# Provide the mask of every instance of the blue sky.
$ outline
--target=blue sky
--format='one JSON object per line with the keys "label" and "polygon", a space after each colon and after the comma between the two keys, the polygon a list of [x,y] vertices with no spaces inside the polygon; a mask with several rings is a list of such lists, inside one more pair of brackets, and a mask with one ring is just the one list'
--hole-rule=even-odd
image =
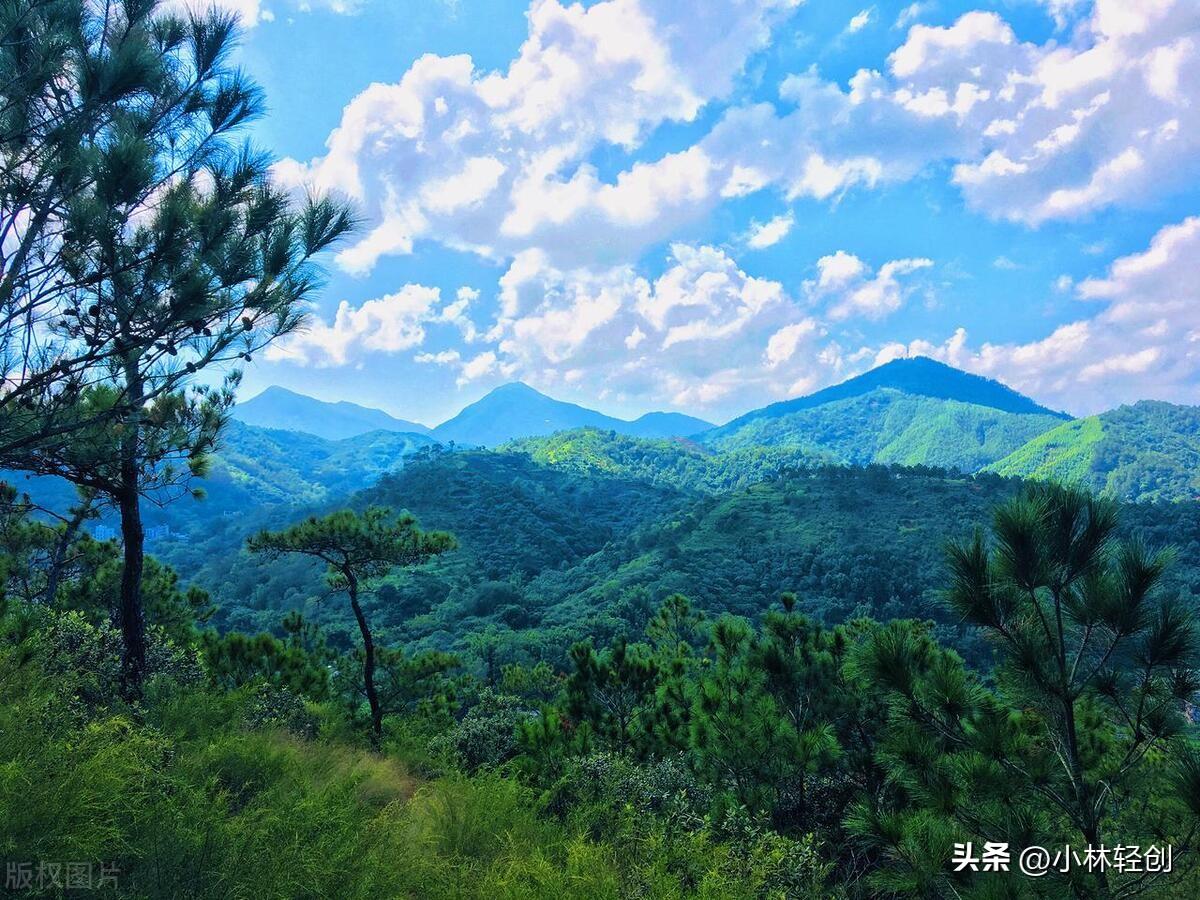
{"label": "blue sky", "polygon": [[1002,380],[1053,406],[1083,414],[1145,397],[1200,403],[1200,219],[1200,5],[1191,0],[1026,0],[906,3],[818,0],[511,2],[453,0],[226,0],[247,22],[240,61],[266,90],[270,111],[253,135],[281,159],[276,175],[290,186],[347,193],[361,209],[365,228],[330,263],[330,280],[307,330],[268,352],[246,372],[245,395],[274,383],[327,399],[349,399],[432,424],[499,384],[520,379],[552,395],[630,417],[652,409],[675,409],[718,421],[775,400],[808,392],[904,354],[924,354]]}

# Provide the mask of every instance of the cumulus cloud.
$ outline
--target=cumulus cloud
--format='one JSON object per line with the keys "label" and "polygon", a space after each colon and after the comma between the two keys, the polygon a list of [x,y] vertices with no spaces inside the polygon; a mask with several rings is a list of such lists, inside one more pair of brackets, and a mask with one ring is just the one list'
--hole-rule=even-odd
{"label": "cumulus cloud", "polygon": [[[846,192],[914,178],[934,163],[949,163],[954,183],[970,206],[990,216],[1034,225],[1157,196],[1189,182],[1200,158],[1200,108],[1188,99],[1200,94],[1200,7],[1190,0],[1162,0],[1133,6],[1122,0],[1097,0],[1066,41],[1022,42],[1000,14],[973,10],[946,26],[912,24],[926,7],[914,3],[900,15],[908,33],[880,70],[862,69],[845,86],[826,80],[814,69],[792,75],[779,87],[779,101],[732,105],[697,142],[649,160],[632,155],[662,123],[694,121],[703,107],[729,97],[739,73],[796,0],[748,0],[713,4],[702,16],[668,0],[603,0],[588,7],[538,0],[529,11],[529,35],[507,70],[479,72],[469,56],[423,56],[394,83],[372,85],[347,105],[323,155],[306,163],[286,159],[277,170],[285,181],[341,190],[361,202],[372,226],[338,258],[347,270],[367,273],[382,255],[411,253],[414,240],[427,239],[504,262],[535,247],[560,269],[626,264],[728,200],[772,188],[787,198],[836,203]],[[625,170],[602,176],[592,154],[606,144],[632,154]],[[763,242],[783,228],[777,219],[750,235]]]}
{"label": "cumulus cloud", "polygon": [[794,224],[794,216],[790,213],[777,216],[764,223],[752,223],[751,227],[746,239],[747,246],[753,249],[764,249],[774,245],[783,239],[790,231]]}
{"label": "cumulus cloud", "polygon": [[500,317],[494,329],[498,366],[507,366],[507,372],[548,389],[568,384],[596,397],[635,397],[658,404],[708,410],[728,410],[787,395],[798,382],[823,377],[824,367],[816,358],[827,329],[788,294],[780,282],[750,275],[724,250],[709,245],[671,244],[666,266],[658,277],[647,277],[630,266],[560,270],[545,254],[532,250],[517,256],[501,280]]}
{"label": "cumulus cloud", "polygon": [[966,332],[962,329],[940,346],[924,341],[884,346],[878,357],[915,354],[933,355],[951,364],[1000,379],[1024,391],[1073,412],[1088,413],[1149,397],[1193,404],[1200,400],[1200,308],[1194,301],[1195,286],[1200,276],[1200,216],[1161,228],[1144,251],[1114,260],[1105,276],[1083,280],[1074,286],[1080,302],[1103,305],[1099,312],[1059,326],[1043,338],[1025,343],[968,345]]}
{"label": "cumulus cloud", "polygon": [[889,261],[883,264],[873,274],[867,265],[855,255],[840,250],[833,254],[822,257],[817,262],[818,278],[804,283],[810,298],[829,301],[828,317],[836,321],[858,316],[870,319],[880,319],[900,308],[906,298],[916,287],[903,279],[934,264],[928,258],[908,258]]}
{"label": "cumulus cloud", "polygon": [[529,35],[506,71],[478,72],[470,57],[426,55],[415,61],[396,83],[371,85],[350,102],[327,142],[327,153],[307,163],[287,160],[277,170],[282,179],[346,193],[360,202],[374,226],[339,258],[350,271],[367,272],[381,255],[410,253],[414,239],[429,238],[486,256],[508,258],[530,247],[539,247],[559,266],[611,263],[669,234],[675,222],[716,201],[713,163],[700,146],[635,164],[607,182],[587,159],[602,144],[633,151],[659,123],[692,121],[707,102],[728,94],[748,57],[767,42],[771,28],[798,0],[744,0],[718,5],[698,16],[691,7],[659,0],[607,0],[587,6],[535,0],[528,13]]}
{"label": "cumulus cloud", "polygon": [[272,344],[265,352],[269,361],[285,361],[322,367],[358,363],[369,352],[395,353],[419,347],[424,342],[426,324],[444,318],[437,308],[441,298],[439,289],[416,284],[407,284],[395,293],[353,307],[347,302],[340,303],[331,322],[312,316],[304,329]]}
{"label": "cumulus cloud", "polygon": [[1071,42],[1022,43],[1006,21],[995,12],[970,11],[948,26],[913,25],[882,71],[860,70],[844,89],[811,71],[791,76],[781,87],[781,98],[795,106],[787,113],[768,105],[730,111],[709,141],[723,149],[712,157],[735,159],[742,165],[760,155],[775,155],[781,170],[809,168],[823,177],[787,189],[821,199],[851,187],[911,178],[936,160],[953,162],[953,179],[970,206],[994,217],[1035,225],[1048,220],[1075,218],[1109,206],[1136,202],[1180,188],[1196,173],[1200,147],[1200,112],[1191,100],[1200,89],[1200,6],[1188,0],[1133,4],[1120,0],[1096,0],[1090,16],[1080,22]]}

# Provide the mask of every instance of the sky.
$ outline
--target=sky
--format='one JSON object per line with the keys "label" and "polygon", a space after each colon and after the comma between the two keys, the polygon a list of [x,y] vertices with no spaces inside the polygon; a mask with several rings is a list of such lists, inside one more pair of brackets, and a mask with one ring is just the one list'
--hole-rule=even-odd
{"label": "sky", "polygon": [[915,3],[856,0],[609,0],[572,4],[555,0],[221,0],[244,16],[239,62],[265,89],[269,110],[251,137],[277,155],[276,178],[298,191],[338,192],[356,203],[364,227],[328,261],[329,278],[305,330],[270,348],[245,372],[245,397],[273,383],[327,400],[348,399],[424,423],[438,423],[498,385],[519,379],[553,396],[630,418],[650,410],[677,410],[718,422],[770,402],[811,392],[903,355],[926,355],[1004,382],[1053,407],[1084,415],[1143,398],[1200,404],[1200,4],[1193,0],[929,0]]}

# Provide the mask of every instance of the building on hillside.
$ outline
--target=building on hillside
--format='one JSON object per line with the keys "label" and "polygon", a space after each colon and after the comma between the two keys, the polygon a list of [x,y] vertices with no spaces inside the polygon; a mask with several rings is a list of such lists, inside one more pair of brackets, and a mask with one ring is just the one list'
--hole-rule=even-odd
{"label": "building on hillside", "polygon": [[147,528],[145,532],[145,538],[146,542],[168,539],[172,537],[172,533],[168,525],[164,524]]}
{"label": "building on hillside", "polygon": [[92,530],[92,535],[93,539],[99,542],[114,540],[118,539],[118,533],[115,528],[102,524],[97,524]]}

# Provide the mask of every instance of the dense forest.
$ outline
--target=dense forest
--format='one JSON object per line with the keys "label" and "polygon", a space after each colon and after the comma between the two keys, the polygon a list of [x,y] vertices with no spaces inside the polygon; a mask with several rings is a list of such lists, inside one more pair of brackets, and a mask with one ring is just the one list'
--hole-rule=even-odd
{"label": "dense forest", "polygon": [[509,386],[498,394],[553,434],[486,420],[487,404],[451,421],[462,446],[348,406],[323,436],[234,421],[241,365],[302,325],[328,253],[357,227],[355,211],[334,197],[290,195],[272,181],[271,159],[244,142],[244,126],[263,111],[261,91],[230,62],[236,19],[153,2],[20,1],[1,5],[0,252],[0,858],[6,896],[204,897],[1188,898],[1200,894],[1200,753],[1195,726],[1200,685],[1200,506],[1191,498],[1195,416],[1180,408],[1147,404],[1073,422],[996,383],[923,362],[881,368],[823,395],[770,407],[718,430],[692,417],[652,414],[628,423]]}

